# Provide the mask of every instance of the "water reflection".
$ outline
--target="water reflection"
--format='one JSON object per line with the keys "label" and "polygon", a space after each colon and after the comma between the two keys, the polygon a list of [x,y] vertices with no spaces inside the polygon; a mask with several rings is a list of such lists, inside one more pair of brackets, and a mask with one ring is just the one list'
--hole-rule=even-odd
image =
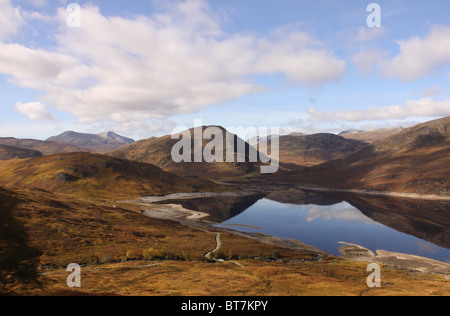
{"label": "water reflection", "polygon": [[447,202],[423,201],[385,197],[367,197],[348,194],[324,193],[293,189],[243,197],[226,197],[200,198],[188,200],[173,200],[169,203],[178,203],[186,208],[210,214],[209,220],[226,225],[241,225],[232,227],[233,229],[246,232],[261,232],[281,238],[296,239],[332,254],[339,255],[339,241],[358,244],[374,251],[380,249],[417,255],[450,262],[450,206]]}
{"label": "water reflection", "polygon": [[330,221],[335,220],[342,220],[352,222],[358,222],[367,224],[371,224],[375,223],[374,221],[364,215],[358,210],[354,208],[346,202],[343,202],[338,204],[322,207],[324,206],[310,206],[308,209],[308,213],[304,220],[310,222],[321,219]]}
{"label": "water reflection", "polygon": [[182,205],[184,208],[209,214],[211,215],[206,219],[211,221],[220,223],[236,216],[248,209],[258,201],[264,198],[266,194],[254,194],[256,195],[244,196],[228,196],[206,197],[187,199],[182,199],[164,200],[155,204],[169,204],[173,203]]}

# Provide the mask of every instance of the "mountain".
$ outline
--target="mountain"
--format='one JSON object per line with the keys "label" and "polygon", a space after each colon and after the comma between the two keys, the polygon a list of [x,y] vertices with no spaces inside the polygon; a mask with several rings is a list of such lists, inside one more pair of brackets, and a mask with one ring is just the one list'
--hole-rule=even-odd
{"label": "mountain", "polygon": [[45,141],[30,139],[18,139],[10,137],[0,138],[0,145],[5,145],[10,146],[39,151],[43,155],[51,155],[60,153],[81,152],[88,152],[87,149],[74,146],[68,144],[49,141]]}
{"label": "mountain", "polygon": [[221,186],[208,181],[195,179],[188,179],[168,173],[153,165],[114,158],[98,154],[84,153],[71,153],[46,156],[23,160],[0,161],[0,186],[7,187],[19,187],[36,188],[48,191],[85,196],[96,196],[118,198],[134,198],[147,195],[158,195],[179,192],[192,192],[214,190],[221,190]]}
{"label": "mountain", "polygon": [[[223,138],[223,150],[224,154],[223,159],[226,160],[225,156],[227,151],[232,153],[235,162],[212,163],[204,162],[183,162],[177,163],[173,161],[171,153],[174,147],[182,139],[172,139],[171,135],[167,135],[162,137],[155,137],[138,141],[109,154],[114,157],[153,164],[169,172],[179,175],[195,177],[216,178],[229,178],[246,176],[259,175],[262,163],[258,162],[249,162],[249,155],[251,146],[236,135],[230,133],[221,127],[215,126],[202,126],[203,133],[208,127],[218,128],[222,132]],[[191,157],[191,161],[194,161],[195,146],[194,129],[190,129],[181,133],[188,133],[191,137],[190,143]],[[237,162],[238,143],[244,144],[245,150],[245,162]],[[230,147],[226,143],[227,136],[234,140],[234,147]],[[202,140],[202,152],[206,145],[212,141],[209,140]]]}
{"label": "mountain", "polygon": [[42,155],[39,151],[11,146],[5,145],[0,145],[0,160],[22,159],[27,158],[37,157]]}
{"label": "mountain", "polygon": [[400,127],[396,127],[394,128],[377,129],[369,131],[351,130],[341,132],[339,135],[348,139],[356,140],[368,143],[372,143],[379,140],[392,136],[404,130],[404,128]]}
{"label": "mountain", "polygon": [[378,141],[342,159],[333,160],[310,168],[305,168],[291,175],[284,175],[282,180],[312,186],[317,186],[326,188],[349,189],[357,189],[424,194],[450,195],[450,116],[444,118],[420,124],[404,130],[392,136]]}
{"label": "mountain", "polygon": [[[344,157],[349,154],[354,152],[368,145],[359,141],[351,140],[333,134],[319,133],[321,134],[305,135],[290,135],[280,136],[279,142],[280,162],[304,166],[312,166],[320,164],[326,161]],[[272,146],[268,146],[270,150]]]}
{"label": "mountain", "polygon": [[307,134],[300,132],[292,132],[294,133],[290,133],[289,135],[294,136],[306,136]]}
{"label": "mountain", "polygon": [[121,136],[113,132],[102,133],[98,134],[93,134],[79,133],[71,131],[67,131],[57,136],[51,137],[46,140],[51,141],[69,144],[75,146],[85,148],[93,152],[99,153],[112,151],[130,144],[135,140]]}
{"label": "mountain", "polygon": [[352,129],[348,130],[347,130],[340,133],[339,136],[341,136],[352,135],[366,132],[367,131]]}

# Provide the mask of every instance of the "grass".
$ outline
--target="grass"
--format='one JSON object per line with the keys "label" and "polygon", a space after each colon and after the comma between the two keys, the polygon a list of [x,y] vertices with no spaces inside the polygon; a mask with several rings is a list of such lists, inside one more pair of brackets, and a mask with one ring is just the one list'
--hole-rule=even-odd
{"label": "grass", "polygon": [[[160,264],[142,267],[137,262],[106,265],[99,269],[82,271],[82,289],[72,290],[72,294],[96,294],[146,296],[251,296],[342,296],[388,296],[395,295],[446,296],[450,294],[450,283],[442,277],[408,273],[404,271],[396,271],[385,268],[382,269],[382,288],[368,288],[365,282],[367,276],[365,270],[367,264],[344,261],[317,263],[275,263],[247,260],[243,261],[244,267],[240,267],[231,263],[212,263],[167,261]],[[65,281],[67,273],[63,271],[57,271],[47,276],[45,282],[49,285],[43,290],[32,291],[36,295],[51,295],[66,290]]]}

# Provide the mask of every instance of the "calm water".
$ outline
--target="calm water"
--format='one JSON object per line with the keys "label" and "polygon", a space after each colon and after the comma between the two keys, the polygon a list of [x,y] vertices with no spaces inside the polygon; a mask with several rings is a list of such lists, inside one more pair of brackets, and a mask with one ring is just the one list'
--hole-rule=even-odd
{"label": "calm water", "polygon": [[233,224],[257,226],[263,229],[259,229],[232,225],[232,229],[247,232],[260,232],[283,239],[296,239],[332,254],[339,255],[340,241],[357,244],[374,251],[381,249],[394,252],[398,252],[422,256],[450,263],[450,250],[436,245],[408,234],[403,233],[378,223],[363,214],[356,208],[346,202],[330,205],[301,205],[285,204],[265,199],[259,201],[242,213],[222,223],[223,224]]}
{"label": "calm water", "polygon": [[[384,250],[422,256],[450,263],[450,205],[445,202],[419,201],[402,199],[334,195],[293,189],[269,194],[237,198],[224,197],[195,199],[178,201],[172,199],[171,203],[179,203],[189,209],[210,213],[210,220],[217,222],[219,227],[231,228],[238,231],[263,233],[283,239],[295,239],[339,257],[339,242],[358,244],[373,251]],[[248,225],[257,227],[234,226],[236,225]]]}

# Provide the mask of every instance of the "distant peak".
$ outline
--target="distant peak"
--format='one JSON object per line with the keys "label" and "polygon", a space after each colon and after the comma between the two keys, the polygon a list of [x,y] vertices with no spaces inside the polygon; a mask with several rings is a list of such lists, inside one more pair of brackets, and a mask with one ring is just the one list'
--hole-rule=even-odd
{"label": "distant peak", "polygon": [[345,131],[344,131],[339,134],[340,136],[345,135],[349,135],[361,133],[365,132],[364,130],[350,129]]}

